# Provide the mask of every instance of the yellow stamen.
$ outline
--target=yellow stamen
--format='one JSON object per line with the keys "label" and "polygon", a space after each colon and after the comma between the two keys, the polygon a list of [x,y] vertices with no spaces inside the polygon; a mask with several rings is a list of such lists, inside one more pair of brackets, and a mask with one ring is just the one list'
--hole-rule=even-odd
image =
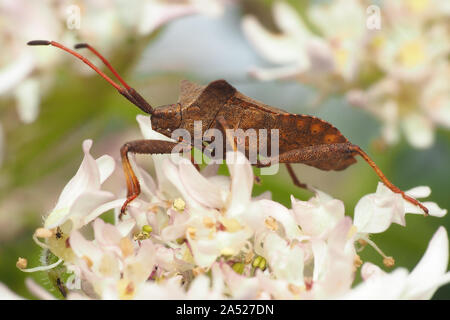
{"label": "yellow stamen", "polygon": [[386,257],[383,259],[383,263],[386,267],[390,268],[394,266],[395,264],[395,259],[392,257]]}
{"label": "yellow stamen", "polygon": [[425,60],[425,48],[423,43],[419,40],[415,40],[408,42],[400,49],[398,57],[403,66],[409,68],[415,67],[421,63]]}
{"label": "yellow stamen", "polygon": [[145,225],[142,227],[142,231],[147,233],[151,233],[153,230],[151,226],[149,225]]}
{"label": "yellow stamen", "polygon": [[134,283],[128,280],[124,279],[120,279],[118,282],[118,286],[117,286],[119,294],[119,297],[124,300],[128,300],[133,298],[135,290],[135,288]]}
{"label": "yellow stamen", "polygon": [[224,247],[221,251],[221,255],[227,256],[231,256],[235,253],[234,249],[227,247],[225,249]]}
{"label": "yellow stamen", "polygon": [[208,228],[212,228],[216,225],[215,224],[212,218],[207,216],[203,218],[203,224]]}
{"label": "yellow stamen", "polygon": [[28,263],[26,258],[19,257],[16,263],[16,267],[20,269],[24,269],[26,268]]}
{"label": "yellow stamen", "polygon": [[243,274],[245,266],[243,263],[238,262],[233,264],[232,268],[235,272],[239,274]]}
{"label": "yellow stamen", "polygon": [[358,242],[361,246],[366,246],[368,244],[366,240],[362,239],[359,239]]}
{"label": "yellow stamen", "polygon": [[253,262],[252,265],[254,268],[258,268],[264,271],[266,267],[267,262],[265,258],[261,256],[257,256]]}
{"label": "yellow stamen", "polygon": [[128,237],[123,237],[125,238],[120,239],[119,246],[121,250],[123,257],[131,256],[134,252],[134,249],[133,244]]}
{"label": "yellow stamen", "polygon": [[89,257],[85,256],[82,257],[82,258],[87,264],[88,268],[91,268],[93,266],[93,262]]}
{"label": "yellow stamen", "polygon": [[293,284],[290,283],[288,286],[289,291],[294,295],[299,295],[303,290],[304,292],[306,288],[303,286],[297,286]]}
{"label": "yellow stamen", "polygon": [[178,198],[174,200],[173,204],[173,208],[179,212],[180,212],[184,211],[185,207],[185,205],[186,205],[184,200],[180,198]]}
{"label": "yellow stamen", "polygon": [[278,229],[278,225],[276,220],[273,217],[269,216],[270,217],[266,218],[264,222],[266,227],[271,230],[274,231],[276,231]]}
{"label": "yellow stamen", "polygon": [[188,227],[187,230],[187,232],[189,236],[191,239],[195,239],[196,237],[196,228],[192,227]]}
{"label": "yellow stamen", "polygon": [[363,262],[358,254],[356,254],[354,258],[353,265],[354,267],[354,271],[361,266]]}
{"label": "yellow stamen", "polygon": [[242,228],[241,224],[235,219],[234,218],[230,219],[226,218],[223,218],[221,221],[225,228],[228,232],[235,232],[241,230]]}
{"label": "yellow stamen", "polygon": [[347,239],[349,239],[353,237],[357,232],[357,227],[353,225],[352,225],[348,232],[347,237]]}
{"label": "yellow stamen", "polygon": [[196,267],[192,269],[192,271],[195,277],[196,276],[197,276],[201,274],[205,273],[205,269],[204,269],[200,267]]}
{"label": "yellow stamen", "polygon": [[50,230],[45,228],[38,228],[37,230],[36,228],[35,235],[39,238],[48,238],[52,237],[54,233]]}
{"label": "yellow stamen", "polygon": [[253,251],[249,251],[246,255],[245,257],[245,261],[243,261],[247,264],[249,264],[252,260],[254,256],[254,255]]}

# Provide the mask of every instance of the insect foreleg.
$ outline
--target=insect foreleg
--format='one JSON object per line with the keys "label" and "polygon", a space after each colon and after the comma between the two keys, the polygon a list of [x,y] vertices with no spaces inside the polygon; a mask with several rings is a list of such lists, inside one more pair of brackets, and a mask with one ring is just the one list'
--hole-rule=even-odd
{"label": "insect foreleg", "polygon": [[119,218],[120,220],[125,213],[128,204],[136,198],[141,193],[139,182],[132,168],[128,155],[129,151],[136,154],[167,154],[171,153],[173,148],[179,144],[177,143],[168,141],[156,140],[136,140],[134,141],[128,142],[123,145],[120,151],[121,155],[123,170],[125,175],[127,186],[127,199],[122,206]]}

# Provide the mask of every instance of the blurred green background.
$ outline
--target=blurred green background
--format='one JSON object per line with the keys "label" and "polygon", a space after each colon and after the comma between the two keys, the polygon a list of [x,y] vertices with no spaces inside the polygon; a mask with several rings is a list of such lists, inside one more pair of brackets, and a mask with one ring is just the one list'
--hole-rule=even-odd
{"label": "blurred green background", "polygon": [[[131,34],[118,44],[112,45],[107,55],[120,74],[154,106],[176,102],[178,95],[178,82],[185,78],[204,84],[223,77],[244,94],[268,104],[296,113],[312,114],[332,123],[351,141],[366,150],[391,181],[404,190],[420,185],[430,186],[432,190],[430,201],[436,202],[443,208],[450,208],[449,186],[450,132],[442,129],[438,130],[435,145],[425,150],[414,149],[403,141],[382,151],[373,146],[380,129],[380,123],[367,113],[350,106],[342,96],[332,96],[315,109],[307,107],[317,94],[314,89],[296,82],[284,81],[258,82],[247,75],[250,67],[268,65],[255,51],[244,37],[240,25],[242,14],[250,12],[260,17],[268,27],[272,26],[270,5],[273,1],[244,1],[239,5],[229,7],[223,16],[214,19],[200,15],[184,17],[173,21],[149,35],[141,38]],[[53,207],[62,189],[78,168],[83,156],[81,148],[82,140],[90,138],[94,140],[92,154],[96,157],[106,153],[118,159],[120,146],[125,142],[140,137],[135,116],[141,112],[124,99],[100,77],[93,74],[80,75],[81,63],[60,51],[64,63],[43,71],[53,76],[55,81],[42,97],[40,114],[34,122],[27,124],[20,122],[11,96],[0,97],[0,117],[4,132],[5,147],[3,163],[0,168],[0,281],[22,296],[32,298],[24,284],[24,279],[30,276],[46,287],[50,286],[45,271],[27,275],[14,267],[18,256],[27,257],[30,267],[39,265],[40,248],[35,245],[31,237],[35,229],[41,226],[42,219]],[[449,231],[450,215],[440,219],[408,214],[406,228],[393,224],[387,232],[372,237],[385,253],[395,258],[397,267],[413,268],[422,256],[431,237],[441,224]],[[376,190],[378,178],[368,165],[361,161],[342,172],[326,172],[300,165],[294,167],[301,180],[314,186],[345,202],[347,215],[352,215],[355,204],[363,196]],[[267,190],[271,191],[274,199],[290,208],[290,194],[300,199],[306,200],[312,195],[291,185],[286,170],[282,168],[277,176],[263,176],[261,185],[254,188],[255,195]],[[382,264],[382,258],[368,247],[361,254],[362,260]],[[450,286],[446,285],[435,294],[434,299],[450,299]],[[304,2],[291,1],[302,13]],[[39,50],[57,50],[48,46]]]}

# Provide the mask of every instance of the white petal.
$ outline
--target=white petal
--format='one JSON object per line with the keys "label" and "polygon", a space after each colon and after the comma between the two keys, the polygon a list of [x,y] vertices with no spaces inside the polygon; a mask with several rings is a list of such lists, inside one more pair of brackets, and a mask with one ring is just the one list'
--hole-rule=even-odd
{"label": "white petal", "polygon": [[387,273],[379,276],[375,276],[371,277],[351,290],[342,297],[342,299],[351,300],[387,300],[400,299],[404,290],[405,285],[408,274],[407,269],[399,268],[391,273]]}
{"label": "white petal", "polygon": [[414,198],[424,198],[428,197],[431,193],[431,189],[427,186],[420,186],[413,188],[405,192],[408,195]]}
{"label": "white petal", "polygon": [[301,233],[293,216],[287,208],[280,204],[274,201],[263,199],[262,200],[254,201],[249,204],[242,218],[248,226],[252,228],[256,233],[266,231],[265,219],[272,217],[282,225],[287,238],[291,240],[298,237]]}
{"label": "white petal", "polygon": [[196,208],[200,206],[198,202],[190,196],[190,194],[186,189],[181,181],[179,174],[179,171],[176,165],[172,162],[170,158],[164,160],[161,167],[163,173],[166,178],[179,192],[186,203],[190,207],[194,207]]}
{"label": "white petal", "polygon": [[242,276],[235,272],[230,266],[226,264],[222,264],[220,267],[222,271],[226,284],[228,288],[231,292],[232,297],[235,299],[255,299],[259,288],[258,280],[255,277],[249,278]]}
{"label": "white petal", "polygon": [[365,233],[378,233],[383,232],[389,228],[390,224],[394,222],[405,226],[404,214],[405,215],[404,201],[401,195],[394,193],[383,184],[379,182],[376,193],[367,195],[360,199],[355,207],[354,224],[357,228],[358,232]]}
{"label": "white petal", "polygon": [[193,240],[188,233],[187,236],[192,249],[194,259],[197,265],[201,267],[210,267],[221,253],[222,249],[230,249],[237,254],[247,243],[247,239],[252,236],[252,233],[245,229],[235,232],[217,232],[215,238],[211,239],[205,239]]}
{"label": "white petal", "polygon": [[202,299],[202,300],[209,299],[216,299],[216,297],[213,297],[210,293],[210,280],[207,276],[203,275],[200,275],[195,278],[190,287],[187,293],[189,299],[197,300]]}
{"label": "white petal", "polygon": [[0,299],[5,300],[20,300],[24,299],[24,298],[18,295],[11,290],[5,285],[2,283],[0,283]]}
{"label": "white petal", "polygon": [[15,59],[14,63],[7,66],[8,67],[0,69],[0,95],[8,92],[18,84],[31,72],[33,68],[34,62],[33,56],[29,53],[24,53]]}
{"label": "white petal", "polygon": [[141,242],[137,255],[127,260],[127,266],[125,270],[125,277],[131,280],[136,283],[140,283],[146,281],[149,277],[154,267],[155,261],[155,248],[151,240],[148,239]]}
{"label": "white petal", "polygon": [[110,202],[105,203],[101,205],[96,208],[86,216],[83,220],[83,224],[86,225],[98,217],[102,214],[112,209],[119,208],[123,205],[126,200],[126,198],[119,198],[121,199],[117,199]]}
{"label": "white petal", "polygon": [[141,17],[139,20],[138,29],[139,35],[145,35],[150,33],[170,21],[179,17],[192,14],[196,12],[195,8],[190,5],[179,4],[174,4],[170,5],[165,3],[159,4],[153,1],[146,4],[142,9]]}
{"label": "white petal", "polygon": [[357,228],[358,232],[365,233],[381,233],[388,229],[392,222],[395,208],[395,202],[398,202],[398,199],[388,199],[390,198],[382,199],[378,198],[374,193],[370,195],[367,195],[360,199],[355,207],[354,224]]}
{"label": "white petal", "polygon": [[245,16],[242,21],[242,28],[248,39],[266,59],[274,63],[281,64],[293,63],[294,62],[304,65],[308,64],[308,59],[303,47],[296,40],[293,35],[276,35],[266,30],[254,16]]}
{"label": "white petal", "polygon": [[160,140],[171,141],[173,142],[174,140],[164,135],[153,130],[151,125],[150,116],[138,115],[137,114],[136,118],[138,122],[141,132],[145,139],[154,140]]}
{"label": "white petal", "polygon": [[449,248],[447,232],[444,227],[440,227],[433,236],[428,245],[426,252],[408,277],[408,287],[410,291],[407,293],[414,299],[430,299],[438,287],[436,286],[447,270],[449,257]]}
{"label": "white petal", "polygon": [[307,70],[307,66],[296,64],[290,64],[285,66],[274,68],[254,68],[249,71],[250,75],[254,77],[259,80],[266,81],[270,81],[280,79],[289,79],[301,74]]}
{"label": "white petal", "polygon": [[100,184],[104,184],[103,183],[113,172],[115,168],[115,162],[113,158],[108,155],[104,155],[95,160],[99,169],[100,177]]}
{"label": "white petal", "polygon": [[122,237],[120,233],[115,226],[104,222],[102,219],[96,219],[93,224],[94,233],[96,242],[98,245],[105,249],[110,249],[113,247],[119,249],[118,245]]}
{"label": "white petal", "polygon": [[366,262],[361,268],[361,275],[364,281],[365,281],[372,277],[377,277],[382,276],[387,273],[385,272],[379,267],[369,262]]}
{"label": "white petal", "polygon": [[326,268],[327,250],[327,246],[325,241],[317,239],[317,240],[312,241],[311,246],[312,244],[312,249],[314,258],[314,262],[313,281],[315,282],[319,280],[319,276],[321,278],[326,270],[325,266]]}
{"label": "white petal", "polygon": [[[439,217],[444,217],[447,213],[447,209],[441,209],[436,203],[432,202],[423,202],[423,205],[429,210],[429,214],[432,216]],[[422,214],[424,213],[422,212],[421,212]]]}
{"label": "white petal", "polygon": [[40,95],[40,91],[39,84],[38,80],[32,79],[28,79],[21,82],[14,92],[17,102],[17,108],[20,120],[25,123],[31,123],[36,119],[39,112]]}
{"label": "white petal", "polygon": [[296,200],[291,195],[292,208],[297,222],[300,226],[303,232],[308,235],[317,236],[334,228],[338,222],[345,216],[345,210],[343,202],[337,199],[333,199],[320,191],[316,196],[308,201],[302,201]]}
{"label": "white petal", "polygon": [[[115,197],[112,193],[105,191],[98,190],[100,191],[94,191],[86,192],[79,196],[72,205],[64,217],[59,211],[55,211],[51,213],[49,217],[46,219],[45,226],[50,229],[60,225],[69,219],[71,219],[73,223],[73,228],[77,229],[83,226],[85,217],[89,215],[96,209],[106,202],[110,201]],[[58,215],[61,219],[57,219]],[[54,214],[54,212],[58,213],[60,214]]]}
{"label": "white petal", "polygon": [[328,245],[326,257],[326,261],[323,267],[323,275],[318,283],[317,294],[319,298],[338,296],[349,290],[353,281],[354,248],[352,239],[348,239],[349,232],[352,225],[351,217],[346,216],[340,221],[330,233],[327,242]]}
{"label": "white petal", "polygon": [[193,165],[190,161],[186,159],[182,159],[179,164],[179,176],[186,189],[190,194],[192,198],[206,206],[212,208],[223,208],[224,204],[222,200],[220,188],[212,183],[207,179],[203,176],[200,173]]}
{"label": "white petal", "polygon": [[90,241],[86,240],[79,232],[75,230],[71,234],[69,239],[71,248],[77,257],[81,258],[86,257],[90,259],[94,264],[98,263],[101,259],[103,255],[102,251],[97,247]]}
{"label": "white petal", "polygon": [[132,219],[128,219],[117,223],[115,226],[121,235],[121,237],[125,237],[128,236],[133,229],[136,224],[136,221]]}
{"label": "white petal", "polygon": [[33,279],[29,278],[25,279],[25,283],[29,291],[36,297],[40,299],[47,300],[56,300],[55,297],[42,287],[36,283]]}
{"label": "white petal", "polygon": [[300,39],[305,39],[309,37],[311,33],[304,24],[298,13],[291,6],[284,2],[279,1],[274,4],[274,19],[280,29],[284,33],[292,35]]}
{"label": "white petal", "polygon": [[282,279],[297,285],[303,285],[304,282],[303,277],[303,258],[304,254],[302,249],[298,246],[291,247],[287,242],[275,233],[269,233],[264,242],[264,255],[272,269],[274,274],[278,279]]}
{"label": "white petal", "polygon": [[173,241],[181,237],[185,234],[188,223],[190,218],[188,214],[183,213],[179,214],[180,213],[175,213],[175,217],[173,219],[173,223],[170,225],[164,228],[161,233],[161,236],[164,241]]}
{"label": "white petal", "polygon": [[251,198],[253,183],[253,171],[247,158],[241,152],[227,152],[226,157],[227,165],[229,169],[232,181],[231,184],[231,196],[230,203],[228,207],[228,211],[231,216],[242,213],[249,202]]}
{"label": "white petal", "polygon": [[92,145],[92,140],[84,140],[83,145],[84,157],[79,169],[75,175],[68,183],[63,190],[58,200],[58,202],[54,210],[70,207],[75,200],[84,192],[90,189],[98,190],[100,187],[100,173],[96,162],[89,152]]}
{"label": "white petal", "polygon": [[414,113],[407,116],[403,119],[402,125],[407,139],[409,143],[413,146],[417,148],[428,148],[433,144],[434,140],[434,127],[432,122],[427,118],[418,114]]}

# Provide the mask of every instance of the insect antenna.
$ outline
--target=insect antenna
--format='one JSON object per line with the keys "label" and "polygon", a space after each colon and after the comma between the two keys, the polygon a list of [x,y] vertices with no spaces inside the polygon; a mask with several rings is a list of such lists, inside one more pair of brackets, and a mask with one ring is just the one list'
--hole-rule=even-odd
{"label": "insect antenna", "polygon": [[124,88],[115,82],[91,62],[87,58],[80,54],[70,49],[59,43],[54,41],[40,40],[35,40],[27,42],[27,44],[32,46],[37,45],[50,45],[56,47],[65,51],[69,53],[82,61],[90,67],[102,77],[115,88],[121,94],[128,100],[135,105],[145,112],[151,114],[153,113],[153,109],[149,103],[134,89],[129,86],[120,76],[107,60],[88,44],[79,44],[74,47],[77,48],[87,48],[100,58],[103,62],[122,84],[123,84]]}
{"label": "insect antenna", "polygon": [[75,49],[87,48],[89,50],[99,58],[102,60],[102,61],[107,67],[116,77],[128,91],[131,88],[123,79],[112,66],[107,59],[102,56],[98,51],[88,44],[86,43],[79,43],[74,46]]}

